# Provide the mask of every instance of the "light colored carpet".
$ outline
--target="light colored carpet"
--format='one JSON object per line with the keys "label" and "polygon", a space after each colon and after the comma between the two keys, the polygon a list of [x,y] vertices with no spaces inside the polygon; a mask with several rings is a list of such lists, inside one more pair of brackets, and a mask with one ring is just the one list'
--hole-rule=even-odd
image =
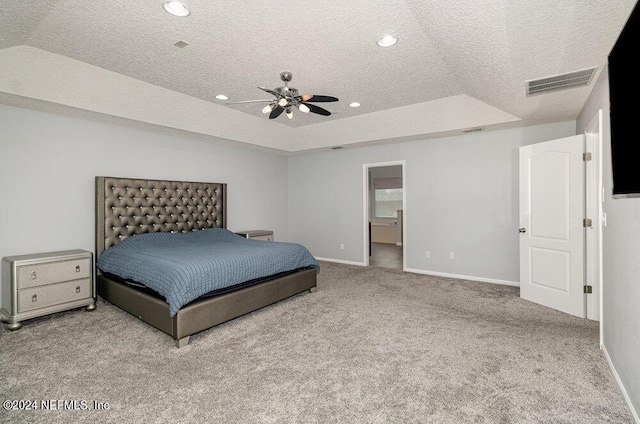
{"label": "light colored carpet", "polygon": [[95,312],[77,310],[29,321],[17,332],[0,329],[0,399],[37,399],[86,400],[90,409],[93,401],[108,402],[109,410],[0,411],[2,422],[252,423],[633,423],[631,415],[598,346],[598,325],[521,300],[517,288],[405,273],[396,270],[323,263],[316,294],[302,294],[193,336],[188,347],[176,349],[171,338],[102,300]]}

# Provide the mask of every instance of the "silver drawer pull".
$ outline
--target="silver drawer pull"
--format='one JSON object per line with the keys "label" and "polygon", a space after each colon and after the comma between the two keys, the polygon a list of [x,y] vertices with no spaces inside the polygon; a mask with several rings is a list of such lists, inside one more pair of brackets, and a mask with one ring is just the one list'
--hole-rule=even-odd
{"label": "silver drawer pull", "polygon": [[32,302],[37,302],[37,294],[33,294],[32,297]]}
{"label": "silver drawer pull", "polygon": [[36,271],[32,271],[31,275],[31,279],[35,279],[37,278],[37,274]]}
{"label": "silver drawer pull", "polygon": [[78,265],[77,264],[75,268],[76,272],[80,272],[80,266]]}
{"label": "silver drawer pull", "polygon": [[81,288],[80,286],[76,286],[76,293],[80,293],[81,289]]}

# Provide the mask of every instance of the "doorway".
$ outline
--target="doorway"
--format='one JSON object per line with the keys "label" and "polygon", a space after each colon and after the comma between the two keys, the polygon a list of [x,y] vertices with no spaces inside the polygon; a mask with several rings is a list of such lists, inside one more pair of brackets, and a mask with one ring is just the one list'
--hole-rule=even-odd
{"label": "doorway", "polygon": [[364,239],[365,265],[370,266],[404,270],[406,266],[404,253],[406,244],[405,239],[406,193],[405,161],[365,164],[363,168],[364,172],[364,220],[365,224]]}

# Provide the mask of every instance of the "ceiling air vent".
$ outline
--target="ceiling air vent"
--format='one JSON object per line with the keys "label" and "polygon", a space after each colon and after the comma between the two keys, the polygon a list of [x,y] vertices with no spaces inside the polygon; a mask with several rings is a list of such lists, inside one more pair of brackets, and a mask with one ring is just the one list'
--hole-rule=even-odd
{"label": "ceiling air vent", "polygon": [[545,93],[584,86],[588,85],[593,78],[598,67],[595,67],[578,71],[532,80],[525,81],[526,85],[526,93],[527,97]]}

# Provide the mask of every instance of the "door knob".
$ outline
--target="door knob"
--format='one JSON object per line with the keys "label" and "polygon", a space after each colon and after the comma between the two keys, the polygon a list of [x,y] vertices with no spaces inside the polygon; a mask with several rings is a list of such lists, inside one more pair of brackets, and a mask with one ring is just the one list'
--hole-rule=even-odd
{"label": "door knob", "polygon": [[524,228],[520,228],[519,231],[519,233],[525,233],[526,231],[526,229]]}

